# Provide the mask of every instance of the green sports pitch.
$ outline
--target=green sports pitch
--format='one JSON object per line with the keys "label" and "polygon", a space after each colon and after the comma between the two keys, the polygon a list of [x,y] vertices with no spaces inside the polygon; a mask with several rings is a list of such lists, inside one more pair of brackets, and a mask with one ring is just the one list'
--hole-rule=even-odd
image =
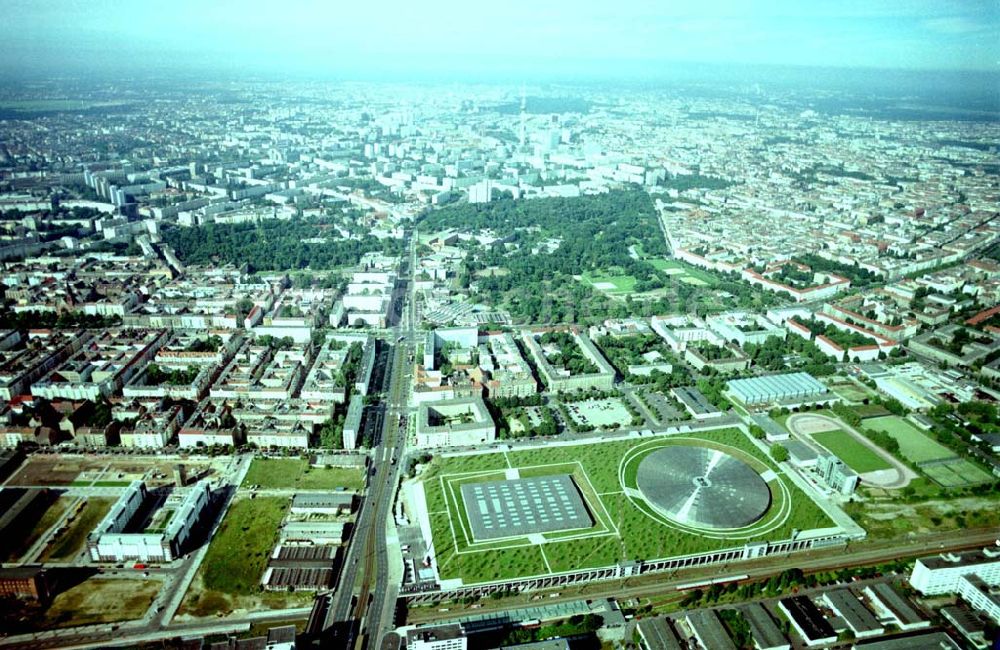
{"label": "green sports pitch", "polygon": [[890,469],[891,465],[870,448],[856,439],[853,435],[842,430],[833,430],[813,434],[813,439],[845,463],[856,472],[860,474],[880,470]]}
{"label": "green sports pitch", "polygon": [[[740,547],[751,541],[788,539],[794,530],[804,531],[835,526],[821,508],[796,486],[738,428],[610,441],[592,441],[527,450],[438,456],[420,477],[439,576],[444,581],[459,581],[466,585],[548,575],[590,568],[609,567],[626,560],[654,560]],[[772,499],[769,510],[758,520],[745,528],[725,530],[697,529],[668,520],[642,499],[635,482],[638,463],[648,454],[665,446],[686,444],[716,448],[743,460],[767,479]],[[569,473],[579,490],[594,523],[590,528],[531,534],[481,542],[473,538],[460,487],[464,484]]]}

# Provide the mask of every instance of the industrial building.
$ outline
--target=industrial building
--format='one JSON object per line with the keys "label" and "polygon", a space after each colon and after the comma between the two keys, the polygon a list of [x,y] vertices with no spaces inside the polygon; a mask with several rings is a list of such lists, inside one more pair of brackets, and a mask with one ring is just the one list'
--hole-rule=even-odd
{"label": "industrial building", "polygon": [[777,405],[792,408],[806,404],[829,403],[839,399],[823,384],[805,372],[795,372],[732,380],[727,383],[727,391],[730,396],[749,407]]}
{"label": "industrial building", "polygon": [[182,495],[172,495],[159,510],[172,509],[165,526],[159,529],[151,528],[129,533],[129,528],[146,523],[133,521],[150,495],[142,481],[134,481],[125,491],[105,517],[88,537],[87,546],[92,561],[99,562],[119,562],[127,560],[146,562],[169,562],[181,555],[197,524],[207,510],[211,497],[208,481],[201,481],[190,488]]}
{"label": "industrial building", "polygon": [[263,588],[274,591],[301,590],[315,591],[329,588],[333,583],[335,575],[335,566],[339,552],[338,547],[330,545],[311,546],[285,545],[279,544],[274,550],[262,580]]}
{"label": "industrial building", "polygon": [[352,511],[354,506],[355,496],[352,492],[342,491],[319,494],[296,494],[293,498],[290,512],[294,515],[311,515],[315,514],[330,515],[348,514]]}
{"label": "industrial building", "polygon": [[837,639],[837,635],[830,624],[816,605],[806,596],[796,596],[781,599],[778,604],[779,609],[785,614],[793,627],[803,639],[808,646],[815,646],[833,644]]}
{"label": "industrial building", "polygon": [[664,617],[649,617],[638,620],[637,630],[645,650],[682,650],[679,637],[672,627],[668,618]]}
{"label": "industrial building", "polygon": [[931,623],[915,609],[908,599],[891,584],[880,582],[865,587],[864,593],[880,622],[894,625],[904,631],[912,631],[930,627]]}

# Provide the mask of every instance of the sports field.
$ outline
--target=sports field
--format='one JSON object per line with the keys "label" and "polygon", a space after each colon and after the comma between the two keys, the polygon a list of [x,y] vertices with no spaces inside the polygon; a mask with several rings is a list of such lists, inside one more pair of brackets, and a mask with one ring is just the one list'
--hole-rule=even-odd
{"label": "sports field", "polygon": [[607,293],[633,293],[636,282],[635,276],[627,275],[616,275],[586,272],[581,275],[581,279],[586,283],[598,290]]}
{"label": "sports field", "polygon": [[[739,429],[728,430],[547,447],[541,449],[436,457],[422,479],[437,566],[441,578],[470,584],[609,566],[624,560],[666,558],[741,546],[747,541],[757,539],[788,539],[793,529],[806,530],[833,526],[823,511],[778,471]],[[634,484],[637,462],[659,447],[678,444],[698,444],[722,449],[741,458],[767,477],[772,496],[772,507],[760,520],[742,530],[694,530],[663,520],[643,501]],[[478,542],[472,537],[461,493],[462,484],[557,474],[571,474],[595,523],[590,529],[567,530]]]}
{"label": "sports field", "polygon": [[676,260],[657,259],[644,260],[658,270],[666,274],[683,282],[699,286],[714,286],[717,282],[716,278],[710,274],[696,267],[688,265]]}
{"label": "sports field", "polygon": [[814,440],[838,457],[852,469],[859,474],[880,470],[891,469],[891,465],[876,453],[849,433],[842,430],[835,430],[817,433],[813,435]]}
{"label": "sports field", "polygon": [[875,430],[887,433],[899,443],[900,453],[913,463],[918,464],[925,462],[957,457],[954,452],[931,439],[903,419],[897,416],[886,416],[863,420],[863,426]]}
{"label": "sports field", "polygon": [[848,381],[843,381],[839,382],[832,382],[828,384],[829,388],[835,393],[845,400],[849,402],[857,403],[861,402],[866,398],[870,398],[873,394],[870,390],[863,388],[858,385]]}
{"label": "sports field", "polygon": [[985,483],[993,480],[991,475],[968,460],[956,459],[921,466],[921,470],[930,478],[943,487],[963,487]]}

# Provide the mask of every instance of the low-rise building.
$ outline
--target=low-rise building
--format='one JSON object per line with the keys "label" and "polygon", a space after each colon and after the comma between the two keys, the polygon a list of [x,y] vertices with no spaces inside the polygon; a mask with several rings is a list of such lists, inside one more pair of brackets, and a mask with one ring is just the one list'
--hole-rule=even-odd
{"label": "low-rise building", "polygon": [[428,404],[421,404],[418,410],[416,428],[416,443],[418,447],[466,446],[492,442],[496,437],[496,426],[482,397],[438,401]]}

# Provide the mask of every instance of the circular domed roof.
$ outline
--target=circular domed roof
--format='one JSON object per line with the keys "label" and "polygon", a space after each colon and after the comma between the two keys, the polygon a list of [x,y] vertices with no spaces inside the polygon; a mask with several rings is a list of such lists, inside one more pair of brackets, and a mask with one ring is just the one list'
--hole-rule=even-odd
{"label": "circular domed roof", "polygon": [[653,451],[640,462],[637,474],[638,487],[645,500],[658,511],[674,521],[688,526],[717,529],[730,529],[748,526],[762,517],[770,506],[771,493],[765,480],[748,464],[722,451],[706,447],[690,445],[672,445]]}

